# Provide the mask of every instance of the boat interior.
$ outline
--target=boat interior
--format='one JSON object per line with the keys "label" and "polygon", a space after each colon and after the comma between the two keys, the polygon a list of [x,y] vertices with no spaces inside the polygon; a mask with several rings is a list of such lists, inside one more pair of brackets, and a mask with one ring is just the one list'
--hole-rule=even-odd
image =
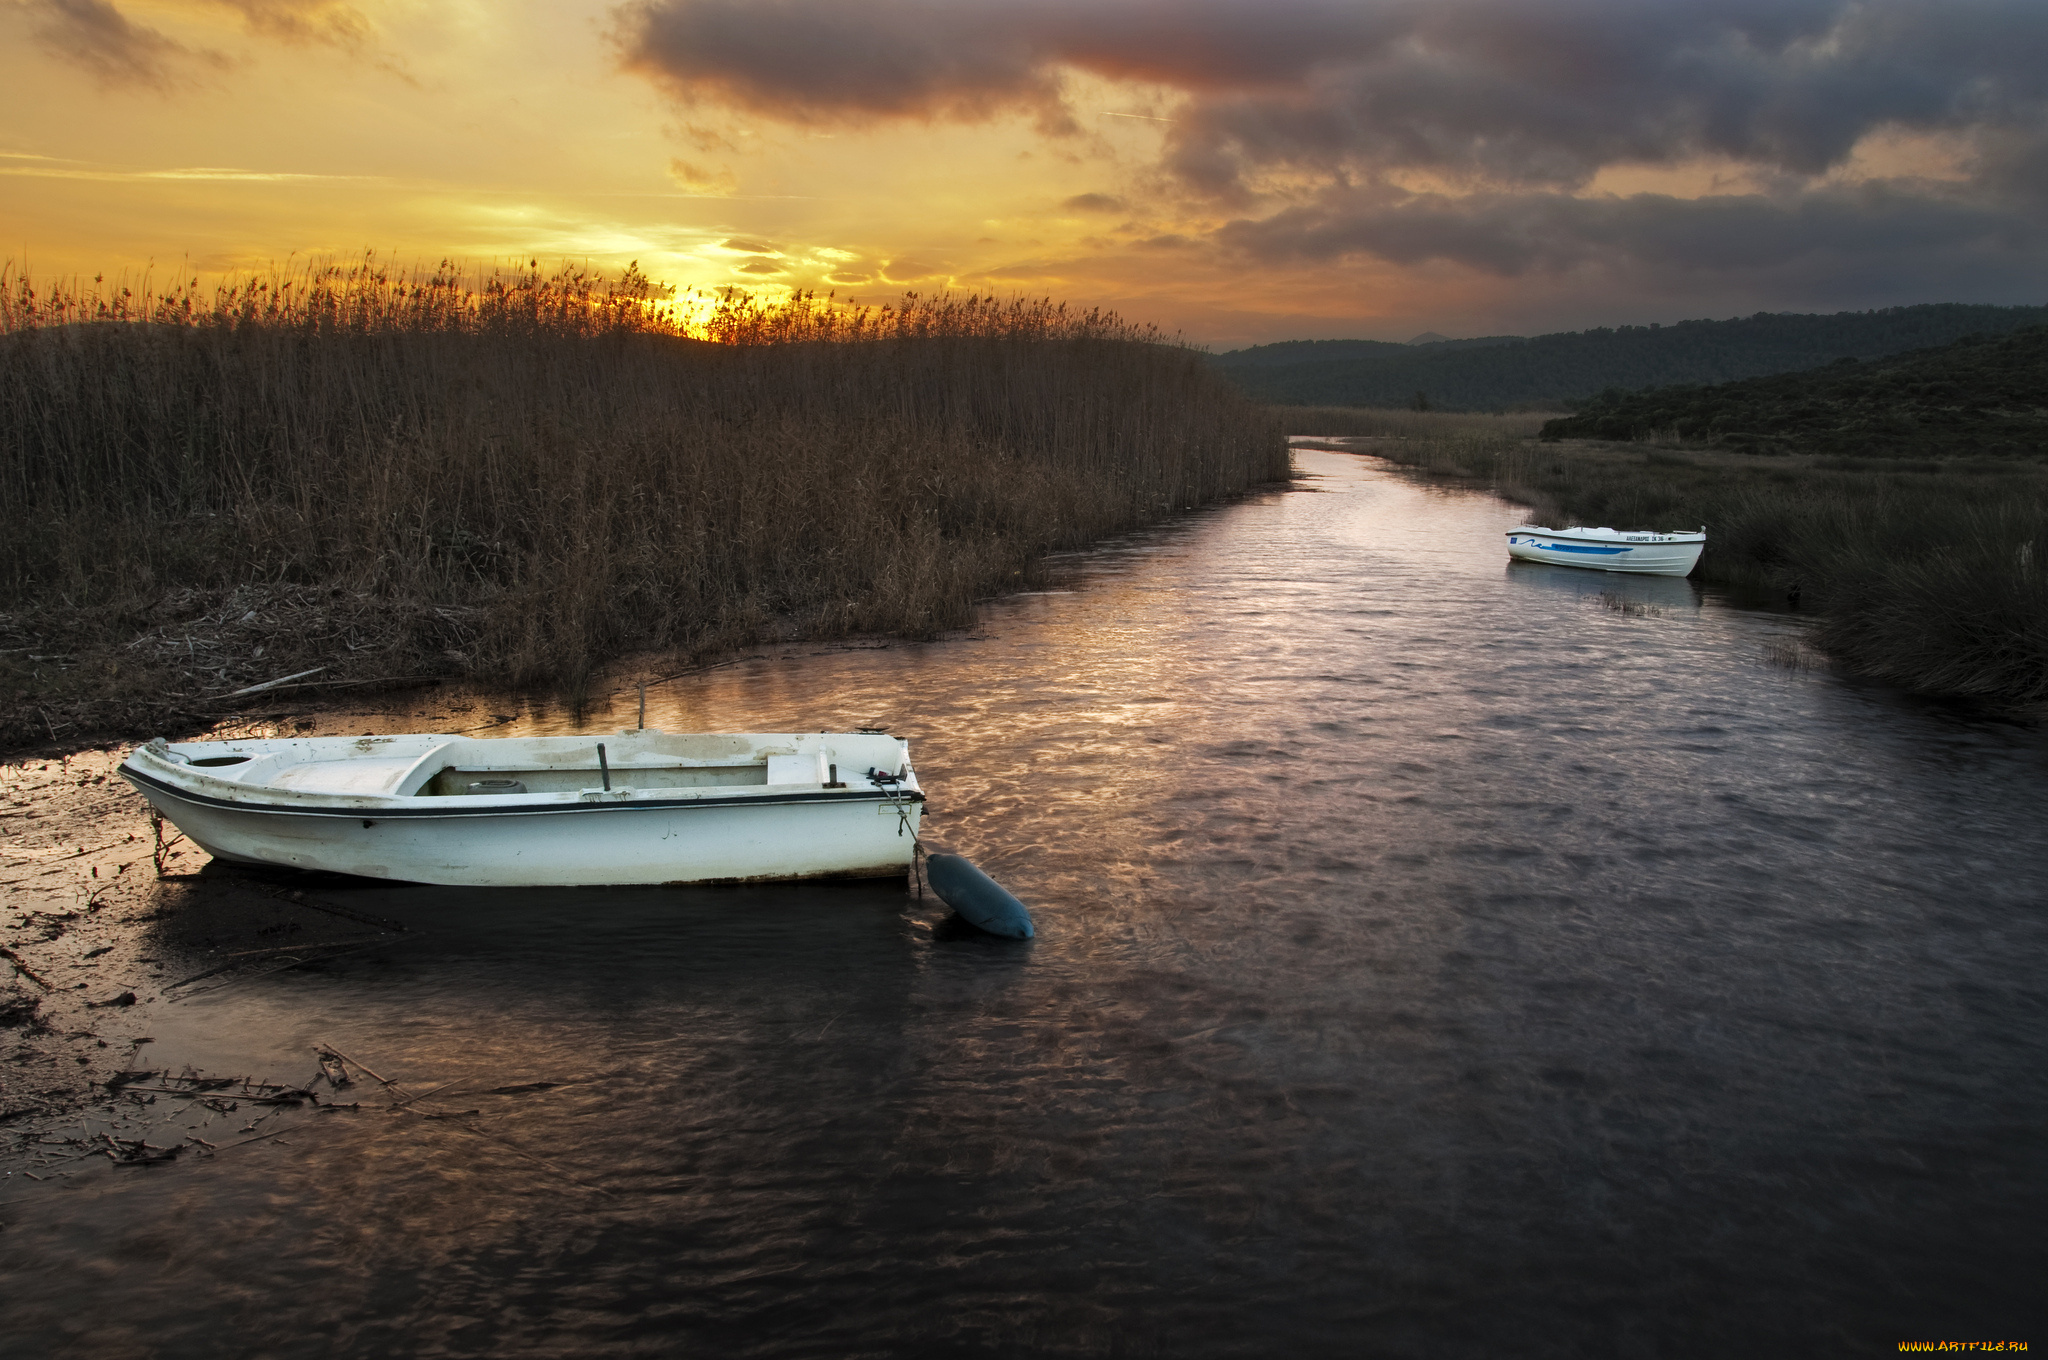
{"label": "boat interior", "polygon": [[651,732],[628,732],[601,742],[590,738],[478,739],[455,737],[407,737],[354,740],[302,739],[165,746],[161,753],[175,763],[242,784],[347,796],[462,797],[576,793],[597,789],[638,792],[737,787],[797,786],[824,789],[888,789],[910,776],[903,744],[882,734],[672,736]]}
{"label": "boat interior", "polygon": [[[598,786],[603,774],[594,764],[589,768],[513,768],[446,766],[416,789],[416,796],[471,796],[487,794],[570,792]],[[765,786],[770,782],[765,762],[722,766],[635,767],[615,772],[614,784],[639,790],[660,789],[693,789],[724,786]],[[780,782],[828,783],[824,779]]]}

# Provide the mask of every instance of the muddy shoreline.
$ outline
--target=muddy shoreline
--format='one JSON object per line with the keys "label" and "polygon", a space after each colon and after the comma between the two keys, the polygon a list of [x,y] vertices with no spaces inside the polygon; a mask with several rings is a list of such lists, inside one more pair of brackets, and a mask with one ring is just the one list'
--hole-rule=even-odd
{"label": "muddy shoreline", "polygon": [[154,1062],[152,1027],[168,1004],[284,968],[308,966],[403,940],[405,929],[321,899],[317,884],[212,868],[207,856],[169,830],[160,854],[145,805],[114,772],[126,749],[117,746],[0,766],[6,843],[0,854],[0,963],[11,976],[0,982],[0,1189],[97,1173],[107,1165],[144,1166],[211,1151],[325,1107],[304,1091],[320,1073],[308,1054],[309,1074],[218,1074],[164,1070]]}
{"label": "muddy shoreline", "polygon": [[274,971],[310,966],[403,941],[406,929],[327,900],[312,877],[220,868],[167,825],[160,847],[145,803],[114,773],[127,747],[111,746],[10,762],[0,769],[0,1005],[0,1183],[65,1176],[79,1157],[134,1161],[137,1140],[120,1137],[129,1125],[160,1123],[163,1082],[202,1082],[194,1091],[219,1102],[218,1089],[248,1081],[301,1090],[314,1072],[273,1074],[161,1073],[152,1062],[152,1026],[168,1005]]}

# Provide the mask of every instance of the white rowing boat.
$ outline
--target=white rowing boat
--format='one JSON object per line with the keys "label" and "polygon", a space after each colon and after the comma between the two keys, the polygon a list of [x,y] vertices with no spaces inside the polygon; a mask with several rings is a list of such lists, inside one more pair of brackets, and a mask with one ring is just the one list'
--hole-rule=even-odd
{"label": "white rowing boat", "polygon": [[1535,562],[1616,572],[1684,577],[1696,566],[1706,541],[1705,529],[1695,532],[1619,531],[1608,527],[1555,529],[1522,524],[1506,532],[1509,557]]}
{"label": "white rowing boat", "polygon": [[881,733],[681,734],[631,729],[611,737],[472,738],[440,734],[171,743],[159,738],[131,752],[119,771],[178,830],[217,858],[423,883],[503,886],[715,883],[902,875],[911,863],[924,800],[903,741]]}

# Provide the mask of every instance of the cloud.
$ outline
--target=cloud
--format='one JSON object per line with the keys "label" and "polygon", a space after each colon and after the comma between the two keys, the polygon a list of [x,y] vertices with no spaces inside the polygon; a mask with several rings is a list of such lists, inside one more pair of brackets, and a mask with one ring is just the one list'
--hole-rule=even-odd
{"label": "cloud", "polygon": [[1106,213],[1123,212],[1126,207],[1124,200],[1097,192],[1090,192],[1073,196],[1064,200],[1060,206],[1071,211]]}
{"label": "cloud", "polygon": [[31,35],[46,51],[87,71],[105,87],[140,86],[166,93],[185,83],[194,64],[223,65],[220,54],[193,50],[156,30],[130,20],[106,0],[29,0],[20,6],[37,18]]}
{"label": "cloud", "polygon": [[375,28],[357,7],[337,0],[211,0],[215,4],[239,14],[250,32],[289,43],[329,45],[354,50],[363,50],[374,44]]}
{"label": "cloud", "polygon": [[372,184],[384,181],[380,176],[335,175],[305,172],[263,171],[229,167],[184,167],[153,170],[124,170],[41,156],[27,156],[8,153],[0,158],[40,162],[36,164],[0,166],[0,175],[34,178],[63,179],[124,183],[159,181],[194,181],[256,183],[349,182]]}
{"label": "cloud", "polygon": [[843,5],[817,0],[756,4],[746,0],[638,0],[614,10],[614,38],[625,66],[653,80],[683,102],[724,105],[797,123],[884,116],[984,118],[1021,103],[1045,107],[1057,103],[1056,82],[1043,55],[1015,34],[1004,8],[926,0],[859,0]]}
{"label": "cloud", "polygon": [[1290,4],[1239,0],[849,0],[633,0],[615,7],[613,35],[625,64],[691,100],[725,103],[791,121],[880,116],[983,118],[1020,107],[1042,111],[1060,103],[1062,68],[1183,88],[1235,88],[1247,82],[1291,82],[1323,58],[1334,35],[1340,49],[1357,50],[1399,35],[1400,13],[1419,7],[1419,0],[1377,4],[1352,0],[1295,0]]}
{"label": "cloud", "polygon": [[2048,8],[2006,0],[1944,5],[1918,0],[1798,0],[1767,8],[1739,0],[1680,5],[1596,2],[1533,7],[1500,0],[1453,0],[1413,23],[1406,42],[1306,71],[1298,88],[1220,91],[1192,100],[1169,135],[1168,164],[1189,184],[1220,193],[1242,190],[1260,174],[1284,169],[1366,177],[1423,170],[1462,184],[1582,186],[1605,164],[1673,164],[1711,156],[1793,175],[1817,175],[1844,163],[1861,139],[1884,130],[1953,131],[2034,121],[2048,105],[2048,63],[2013,56],[2048,45]]}
{"label": "cloud", "polygon": [[738,192],[738,181],[731,170],[715,166],[704,166],[677,158],[669,161],[668,174],[673,182],[691,193],[711,197],[730,197]]}
{"label": "cloud", "polygon": [[728,238],[719,243],[722,248],[736,252],[746,254],[778,256],[782,254],[780,247],[770,243],[740,238]]}
{"label": "cloud", "polygon": [[[1232,220],[1205,237],[1242,260],[1446,265],[1494,278],[1629,276],[1654,289],[1723,276],[1775,287],[1895,275],[1882,287],[1934,294],[1957,278],[2031,288],[2048,263],[2040,222],[2048,201],[2048,4],[2035,0],[709,0],[633,0],[613,8],[613,38],[623,64],[684,102],[802,125],[1030,117],[1045,131],[1071,131],[1105,82],[1165,116],[1143,215],[1169,223],[1131,249],[1172,249],[1198,239],[1199,221]],[[1709,165],[1731,176],[1705,197],[1592,192],[1602,171],[1658,171],[1680,180]],[[1858,165],[1859,148],[1904,141],[1950,148],[1950,162],[1924,178]],[[1083,192],[1061,204],[1069,212],[1115,211],[1110,196]]]}
{"label": "cloud", "polygon": [[2048,285],[2048,228],[2034,215],[1959,196],[1944,198],[1875,182],[1776,195],[1578,197],[1561,193],[1401,194],[1372,190],[1339,191],[1265,218],[1235,220],[1217,233],[1219,243],[1242,258],[1263,265],[1328,265],[1365,257],[1415,267],[1442,262],[1500,278],[1579,277],[1591,287],[1631,280],[1665,290],[1713,282],[1751,294],[1842,297],[1855,294],[1929,296],[1945,287],[1980,294],[1988,287],[2036,291]]}
{"label": "cloud", "polygon": [[615,9],[614,36],[625,64],[690,102],[724,104],[793,123],[895,117],[976,120],[1019,109],[1063,118],[1065,72],[1168,87],[1187,98],[1169,133],[1170,164],[1191,182],[1214,187],[1270,165],[1430,168],[1509,181],[1580,183],[1601,164],[1721,154],[1810,174],[1840,161],[1862,136],[1881,126],[1960,127],[2040,108],[2048,86],[2048,9],[2035,0],[1543,0],[991,0],[638,0]]}
{"label": "cloud", "polygon": [[1180,98],[1165,134],[1162,166],[1183,190],[1241,204],[1300,182],[1352,182],[1427,175],[1455,187],[1583,188],[1606,165],[1675,165],[1714,157],[1775,174],[1812,177],[1844,164],[1865,137],[1905,130],[1988,139],[2020,129],[2031,147],[2048,127],[2048,6],[2033,0],[1375,0],[856,0],[635,0],[614,10],[614,38],[624,63],[689,104],[721,105],[795,124],[890,119],[977,121],[1021,110],[1048,127],[1074,127],[1066,80],[1073,73],[1163,87]]}
{"label": "cloud", "polygon": [[737,154],[739,146],[724,132],[716,128],[686,123],[679,128],[671,129],[671,133],[686,141],[700,153],[708,155],[718,153]]}
{"label": "cloud", "polygon": [[[167,93],[190,84],[203,70],[224,70],[235,64],[225,53],[189,46],[132,19],[110,0],[11,0],[11,8],[26,11],[37,19],[31,34],[46,51],[87,71],[106,87],[138,85]],[[239,17],[247,33],[294,45],[323,44],[372,58],[387,70],[405,78],[397,60],[378,54],[375,27],[359,9],[343,0],[195,0],[194,8],[229,11]]]}

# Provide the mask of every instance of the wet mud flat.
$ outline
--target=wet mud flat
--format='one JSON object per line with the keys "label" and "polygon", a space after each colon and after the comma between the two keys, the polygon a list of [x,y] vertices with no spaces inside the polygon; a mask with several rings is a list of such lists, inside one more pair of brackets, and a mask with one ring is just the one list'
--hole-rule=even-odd
{"label": "wet mud flat", "polygon": [[316,880],[217,867],[168,826],[159,842],[144,802],[113,772],[125,750],[116,747],[0,766],[5,836],[0,848],[0,1074],[0,1183],[69,1178],[87,1158],[126,1164],[158,1162],[256,1132],[247,1116],[226,1127],[227,1116],[252,1109],[256,1126],[290,1109],[319,1103],[307,1090],[322,1075],[310,1053],[303,1073],[254,1075],[167,1070],[155,1063],[153,1024],[165,1007],[282,970],[318,966],[404,941],[405,927],[321,898]]}
{"label": "wet mud flat", "polygon": [[[11,830],[4,855],[7,894],[0,918],[0,960],[12,973],[0,996],[0,1207],[29,1205],[37,1187],[65,1181],[87,1186],[105,1175],[222,1155],[289,1136],[336,1114],[444,1121],[550,1170],[553,1164],[475,1122],[481,1100],[496,1105],[561,1084],[513,1074],[501,1082],[408,1084],[367,1055],[316,1042],[296,1065],[274,1072],[213,1071],[161,1060],[153,1030],[171,1008],[293,971],[338,972],[352,963],[384,964],[422,932],[351,899],[388,891],[390,886],[334,876],[215,864],[167,825],[160,841],[145,804],[112,774],[123,751],[96,750],[5,767],[9,817],[36,830]],[[80,830],[106,837],[126,826],[137,827],[99,845],[73,845]]]}
{"label": "wet mud flat", "polygon": [[10,1131],[38,1117],[67,1113],[84,1095],[124,1069],[149,1039],[145,1018],[178,960],[155,948],[149,929],[164,895],[156,881],[150,829],[139,798],[114,774],[120,752],[96,750],[0,766],[0,988],[0,1131]]}
{"label": "wet mud flat", "polygon": [[[0,763],[0,1159],[9,1159],[53,1122],[76,1132],[77,1115],[106,1124],[133,1122],[140,1101],[122,1088],[151,1067],[152,1020],[163,1007],[281,971],[331,967],[406,939],[402,924],[346,905],[350,881],[211,864],[210,856],[152,819],[148,805],[116,772],[129,743],[74,749],[58,746]],[[275,697],[257,711],[232,715],[194,734],[202,739],[486,729],[516,721],[502,701],[451,688],[370,696],[368,702],[306,695],[297,709],[277,711]],[[261,1080],[286,1089],[303,1089],[308,1072],[264,1074]],[[10,1159],[2,1175],[22,1174]]]}

